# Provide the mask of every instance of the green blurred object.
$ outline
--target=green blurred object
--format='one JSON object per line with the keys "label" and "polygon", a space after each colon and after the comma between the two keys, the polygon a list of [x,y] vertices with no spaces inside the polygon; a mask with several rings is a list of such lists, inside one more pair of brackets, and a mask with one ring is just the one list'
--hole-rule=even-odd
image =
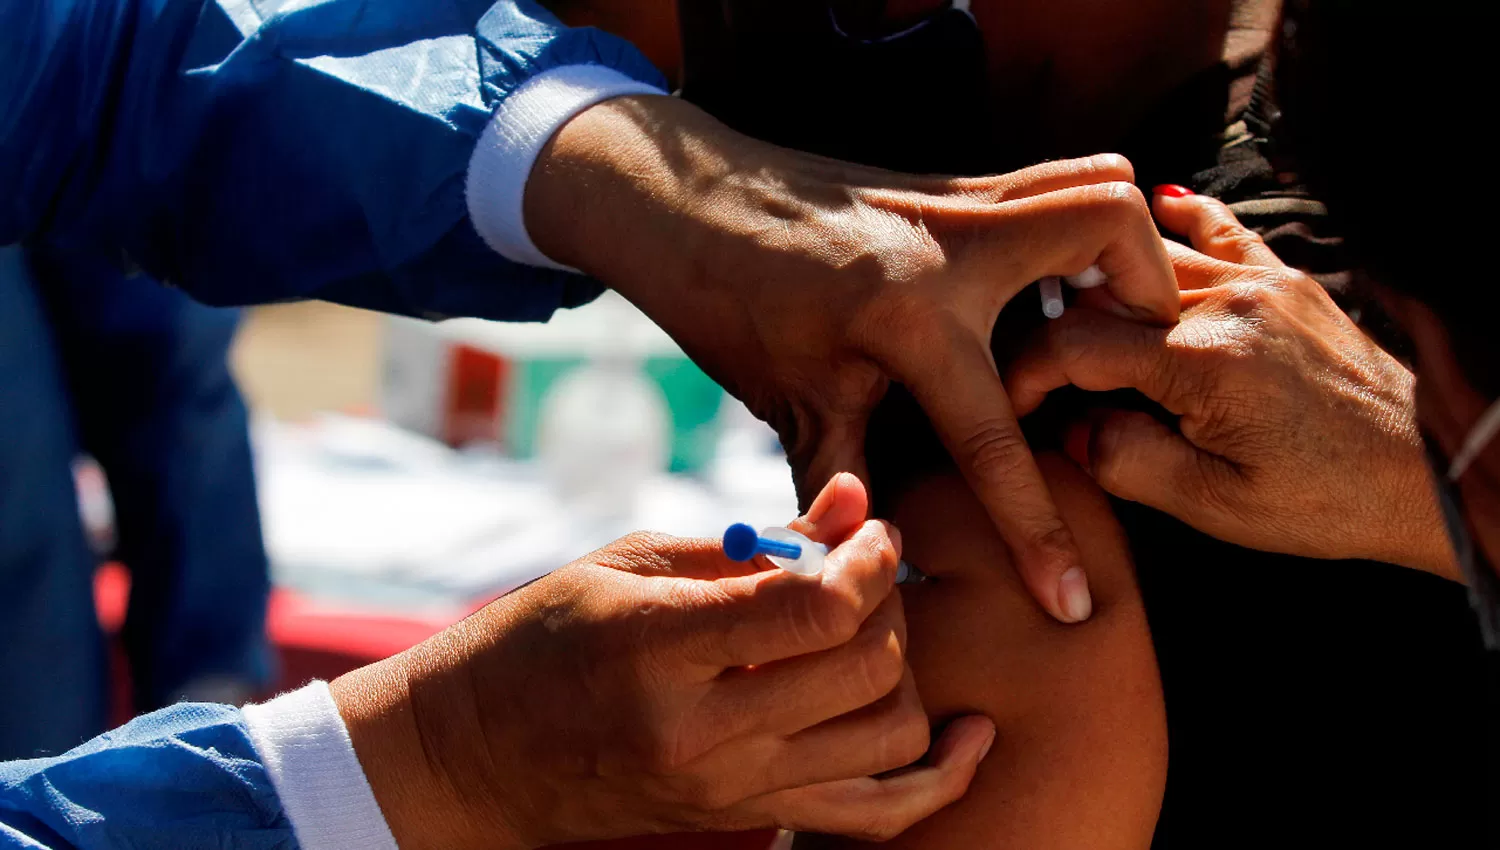
{"label": "green blurred object", "polygon": [[[642,371],[660,387],[667,400],[672,424],[672,440],[669,469],[673,472],[695,472],[706,466],[713,456],[718,436],[717,417],[724,395],[723,389],[684,356],[650,356],[642,361]],[[586,363],[587,357],[539,357],[510,362],[503,441],[507,453],[516,458],[534,457],[538,422],[542,401],[553,384],[569,371]]]}

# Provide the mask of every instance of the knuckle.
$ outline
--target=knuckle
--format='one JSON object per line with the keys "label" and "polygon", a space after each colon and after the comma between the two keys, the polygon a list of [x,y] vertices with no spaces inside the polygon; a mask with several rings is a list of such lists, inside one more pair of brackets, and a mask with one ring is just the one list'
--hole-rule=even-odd
{"label": "knuckle", "polygon": [[1125,156],[1114,153],[1104,153],[1091,156],[1085,160],[1090,170],[1100,173],[1116,175],[1115,179],[1121,182],[1133,183],[1135,174],[1133,164]]}
{"label": "knuckle", "polygon": [[901,721],[888,737],[888,760],[892,767],[900,767],[912,764],[925,755],[931,744],[931,731],[926,716],[915,708],[905,714]]}
{"label": "knuckle", "polygon": [[1257,232],[1239,227],[1237,232],[1228,238],[1227,246],[1241,255],[1248,255],[1259,250],[1265,246],[1264,240]]}
{"label": "knuckle", "polygon": [[1027,546],[1028,550],[1035,558],[1051,562],[1063,559],[1076,548],[1072,534],[1064,522],[1059,517],[1044,522],[1031,534]]}
{"label": "knuckle", "polygon": [[688,760],[685,756],[685,749],[679,746],[675,738],[658,725],[652,727],[637,749],[636,757],[647,774],[662,777],[672,777],[674,782],[691,785],[691,777],[681,775]]}
{"label": "knuckle", "polygon": [[1001,203],[1014,192],[1014,182],[1010,175],[986,175],[981,176],[944,179],[938,186],[934,187],[936,191],[960,197],[981,204]]}
{"label": "knuckle", "polygon": [[856,533],[854,541],[858,546],[857,554],[852,560],[851,565],[866,568],[873,567],[881,580],[893,580],[899,560],[899,555],[894,541],[884,523],[878,520],[867,520]]}
{"label": "knuckle", "polygon": [[1231,242],[1241,236],[1246,231],[1240,224],[1227,210],[1212,207],[1208,208],[1209,216],[1206,220],[1202,231],[1204,238],[1213,243],[1220,244]]}
{"label": "knuckle", "polygon": [[1328,291],[1309,274],[1299,269],[1288,267],[1277,268],[1279,282],[1287,291],[1311,294],[1317,296],[1328,297]]}
{"label": "knuckle", "polygon": [[858,693],[875,700],[890,693],[900,684],[905,672],[905,657],[896,636],[888,629],[872,630],[873,635],[855,656],[854,687]]}
{"label": "knuckle", "polygon": [[1100,203],[1116,215],[1126,217],[1133,217],[1144,215],[1149,219],[1149,204],[1141,190],[1131,182],[1121,180],[1099,184],[1097,195]]}
{"label": "knuckle", "polygon": [[661,600],[664,609],[677,611],[714,611],[731,609],[737,600],[717,582],[705,581],[667,582],[664,587],[654,591],[654,595]]}
{"label": "knuckle", "polygon": [[1238,252],[1242,254],[1257,250],[1265,244],[1259,233],[1240,224],[1227,209],[1216,210],[1205,227],[1204,234],[1206,241],[1217,247]]}
{"label": "knuckle", "polygon": [[603,551],[608,555],[602,559],[606,566],[637,573],[672,572],[671,555],[679,540],[667,534],[645,531],[634,531],[610,544]]}
{"label": "knuckle", "polygon": [[884,842],[895,838],[904,831],[906,825],[896,820],[895,815],[882,811],[867,814],[862,823],[854,830],[858,839],[873,842]]}
{"label": "knuckle", "polygon": [[1243,319],[1263,315],[1270,305],[1274,296],[1281,289],[1277,282],[1280,276],[1259,274],[1252,277],[1239,280],[1224,287],[1223,308],[1230,314]]}
{"label": "knuckle", "polygon": [[654,532],[646,531],[634,531],[619,539],[613,546],[626,552],[645,551],[653,551],[657,549],[665,536]]}
{"label": "knuckle", "polygon": [[969,437],[959,445],[957,454],[977,476],[992,481],[1012,478],[1024,470],[1031,457],[1027,443],[1017,424],[1012,420],[992,419],[980,424]]}
{"label": "knuckle", "polygon": [[741,795],[727,781],[719,777],[707,777],[694,774],[681,777],[676,782],[678,798],[692,808],[702,813],[713,813],[720,812],[731,807],[741,799]]}
{"label": "knuckle", "polygon": [[806,626],[813,645],[826,646],[836,646],[845,644],[855,637],[861,624],[860,607],[857,599],[849,592],[828,592],[817,594],[808,594],[805,611],[797,619]]}

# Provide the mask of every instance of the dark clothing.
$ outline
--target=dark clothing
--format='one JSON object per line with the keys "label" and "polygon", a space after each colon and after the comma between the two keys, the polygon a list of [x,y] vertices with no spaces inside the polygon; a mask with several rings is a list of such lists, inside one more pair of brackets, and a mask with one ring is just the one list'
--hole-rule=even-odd
{"label": "dark clothing", "polygon": [[270,580],[259,520],[245,407],[228,370],[227,354],[238,322],[237,311],[206,307],[145,277],[125,278],[110,262],[41,246],[0,248],[0,408],[6,411],[0,454],[0,646],[0,693],[17,696],[0,701],[0,760],[63,752],[108,728],[108,662],[95,612],[94,574],[98,561],[81,528],[71,463],[79,452],[88,452],[105,468],[116,512],[117,545],[113,554],[130,568],[133,586],[123,635],[140,712],[174,702],[184,688],[216,680],[251,689],[267,686],[271,673],[264,624]]}
{"label": "dark clothing", "polygon": [[[1170,741],[1168,786],[1155,842],[1157,847],[1315,846],[1330,837],[1339,846],[1477,846],[1486,810],[1482,740],[1486,729],[1485,659],[1462,587],[1422,573],[1380,563],[1320,561],[1261,553],[1220,542],[1144,506],[1116,501],[1116,511],[1130,539],[1162,672]],[[984,96],[982,42],[967,15],[951,10],[906,39],[855,41],[836,32],[823,4],[804,4],[798,33],[774,22],[773,3],[728,1],[726,17],[704,21],[684,11],[687,69],[684,93],[732,125],[774,142],[864,163],[915,172],[971,174],[1009,170],[1025,163],[1005,161]],[[1165,102],[1117,149],[1133,161],[1142,187],[1170,181],[1222,198],[1288,262],[1312,272],[1348,310],[1372,315],[1350,286],[1340,241],[1329,233],[1323,207],[1277,173],[1270,163],[1275,112],[1263,86],[1238,118],[1225,121],[1233,72],[1221,67],[1198,76]],[[910,398],[894,391],[872,424],[867,448],[877,497],[950,462]],[[1155,407],[1138,395],[1061,391],[1027,423],[1034,446],[1056,445],[1061,422],[1096,404]],[[998,357],[1042,320],[1033,298],[1003,312],[995,336]]]}

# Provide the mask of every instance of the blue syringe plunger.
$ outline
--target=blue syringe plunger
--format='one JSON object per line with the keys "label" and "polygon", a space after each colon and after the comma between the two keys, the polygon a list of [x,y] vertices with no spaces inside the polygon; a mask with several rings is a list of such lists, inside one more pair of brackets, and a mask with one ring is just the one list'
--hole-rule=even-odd
{"label": "blue syringe plunger", "polygon": [[[738,562],[749,561],[758,555],[764,555],[775,565],[787,571],[806,576],[818,575],[821,571],[827,548],[790,529],[774,527],[758,532],[749,524],[737,523],[727,528],[723,538],[723,549],[727,557]],[[927,576],[903,560],[898,563],[896,584],[915,584],[927,581]]]}
{"label": "blue syringe plunger", "polygon": [[747,524],[735,524],[726,530],[723,540],[724,552],[734,561],[748,561],[758,555],[763,555],[775,566],[798,575],[815,576],[821,573],[827,548],[790,529],[779,527],[769,527],[758,532]]}
{"label": "blue syringe plunger", "polygon": [[738,523],[727,528],[723,538],[723,547],[726,555],[732,560],[740,562],[748,561],[757,555],[765,555],[798,560],[802,554],[802,547],[794,542],[773,539],[763,536],[748,524]]}

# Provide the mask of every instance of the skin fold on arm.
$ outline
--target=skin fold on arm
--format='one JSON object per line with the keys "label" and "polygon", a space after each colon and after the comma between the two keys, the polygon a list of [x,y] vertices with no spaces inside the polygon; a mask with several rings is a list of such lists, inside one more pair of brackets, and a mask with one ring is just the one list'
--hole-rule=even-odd
{"label": "skin fold on arm", "polygon": [[[939,850],[946,848],[1092,848],[1149,848],[1162,801],[1167,770],[1167,734],[1163,695],[1146,617],[1125,540],[1105,495],[1080,468],[1060,454],[1040,455],[1040,467],[1064,517],[1074,531],[1096,587],[1096,614],[1084,624],[1060,625],[1035,604],[1011,566],[1009,554],[983,510],[958,473],[943,472],[920,479],[893,500],[890,518],[903,533],[905,557],[936,580],[902,590],[909,635],[909,659],[924,705],[935,722],[969,713],[984,713],[997,723],[997,740],[965,797],[881,847]],[[797,850],[852,847],[856,842],[819,836],[798,836]]]}

